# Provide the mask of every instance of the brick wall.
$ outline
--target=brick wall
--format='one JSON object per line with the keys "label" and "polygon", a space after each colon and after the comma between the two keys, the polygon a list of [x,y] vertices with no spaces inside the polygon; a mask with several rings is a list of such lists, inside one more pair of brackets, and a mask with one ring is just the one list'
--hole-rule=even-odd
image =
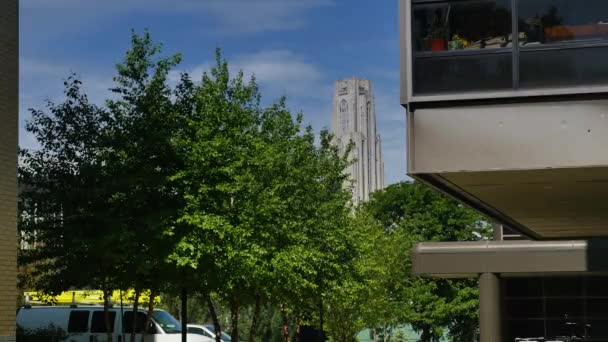
{"label": "brick wall", "polygon": [[0,0],[0,342],[15,341],[16,285],[16,277],[17,269],[16,264],[17,242],[16,220],[17,182],[16,178],[18,131],[18,0]]}

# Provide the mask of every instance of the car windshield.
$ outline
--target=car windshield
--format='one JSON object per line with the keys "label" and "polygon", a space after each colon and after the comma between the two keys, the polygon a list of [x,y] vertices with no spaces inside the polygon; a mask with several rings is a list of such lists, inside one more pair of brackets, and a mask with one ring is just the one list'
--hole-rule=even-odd
{"label": "car windshield", "polygon": [[[231,337],[227,334],[224,332],[222,332],[221,335],[222,335],[221,339],[225,342],[227,342],[231,341]],[[215,335],[215,327],[212,325],[206,325],[205,327],[209,330]]]}
{"label": "car windshield", "polygon": [[164,311],[154,311],[152,315],[154,320],[163,330],[167,334],[172,334],[181,333],[182,326],[181,323],[168,313]]}

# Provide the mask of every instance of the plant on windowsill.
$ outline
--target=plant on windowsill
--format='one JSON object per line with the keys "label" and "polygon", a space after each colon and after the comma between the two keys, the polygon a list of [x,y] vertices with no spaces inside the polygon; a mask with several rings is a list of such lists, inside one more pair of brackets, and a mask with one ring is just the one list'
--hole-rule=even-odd
{"label": "plant on windowsill", "polygon": [[447,46],[447,41],[446,37],[448,36],[448,26],[449,8],[446,14],[444,20],[441,9],[437,9],[435,13],[435,17],[432,22],[431,26],[429,30],[430,37],[429,38],[431,51],[442,51],[446,50]]}
{"label": "plant on windowsill", "polygon": [[465,39],[461,37],[457,34],[455,34],[449,42],[448,45],[449,50],[461,50],[466,48],[470,43]]}

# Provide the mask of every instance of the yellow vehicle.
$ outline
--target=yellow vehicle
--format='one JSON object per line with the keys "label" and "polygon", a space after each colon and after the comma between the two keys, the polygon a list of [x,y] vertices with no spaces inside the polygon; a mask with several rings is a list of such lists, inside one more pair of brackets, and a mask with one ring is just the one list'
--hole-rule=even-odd
{"label": "yellow vehicle", "polygon": [[[92,305],[97,304],[101,305],[104,303],[103,296],[103,291],[99,290],[75,290],[73,291],[67,291],[55,296],[49,296],[39,292],[25,292],[23,296],[29,298],[29,302],[35,304],[48,304],[59,305],[82,304],[87,304]],[[121,303],[121,295],[123,305],[132,304],[134,300],[134,290],[128,290],[126,291],[113,291],[110,301],[112,303],[117,304]],[[150,291],[145,291],[140,294],[139,303],[144,305],[149,302],[150,295]],[[153,303],[160,304],[160,296],[156,296]]]}

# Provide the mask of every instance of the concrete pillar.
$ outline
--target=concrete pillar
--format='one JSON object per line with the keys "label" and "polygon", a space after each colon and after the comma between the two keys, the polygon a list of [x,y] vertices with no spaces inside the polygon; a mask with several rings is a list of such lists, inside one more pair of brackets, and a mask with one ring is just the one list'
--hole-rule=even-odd
{"label": "concrete pillar", "polygon": [[501,301],[500,280],[496,274],[489,273],[483,273],[480,278],[479,283],[480,319],[480,342],[503,342]]}
{"label": "concrete pillar", "polygon": [[493,223],[493,235],[494,241],[502,241],[504,237],[503,236],[503,228],[502,224],[497,223]]}
{"label": "concrete pillar", "polygon": [[0,0],[0,342],[15,341],[15,319],[17,295],[16,285],[17,281],[17,171],[18,117],[18,0]]}

